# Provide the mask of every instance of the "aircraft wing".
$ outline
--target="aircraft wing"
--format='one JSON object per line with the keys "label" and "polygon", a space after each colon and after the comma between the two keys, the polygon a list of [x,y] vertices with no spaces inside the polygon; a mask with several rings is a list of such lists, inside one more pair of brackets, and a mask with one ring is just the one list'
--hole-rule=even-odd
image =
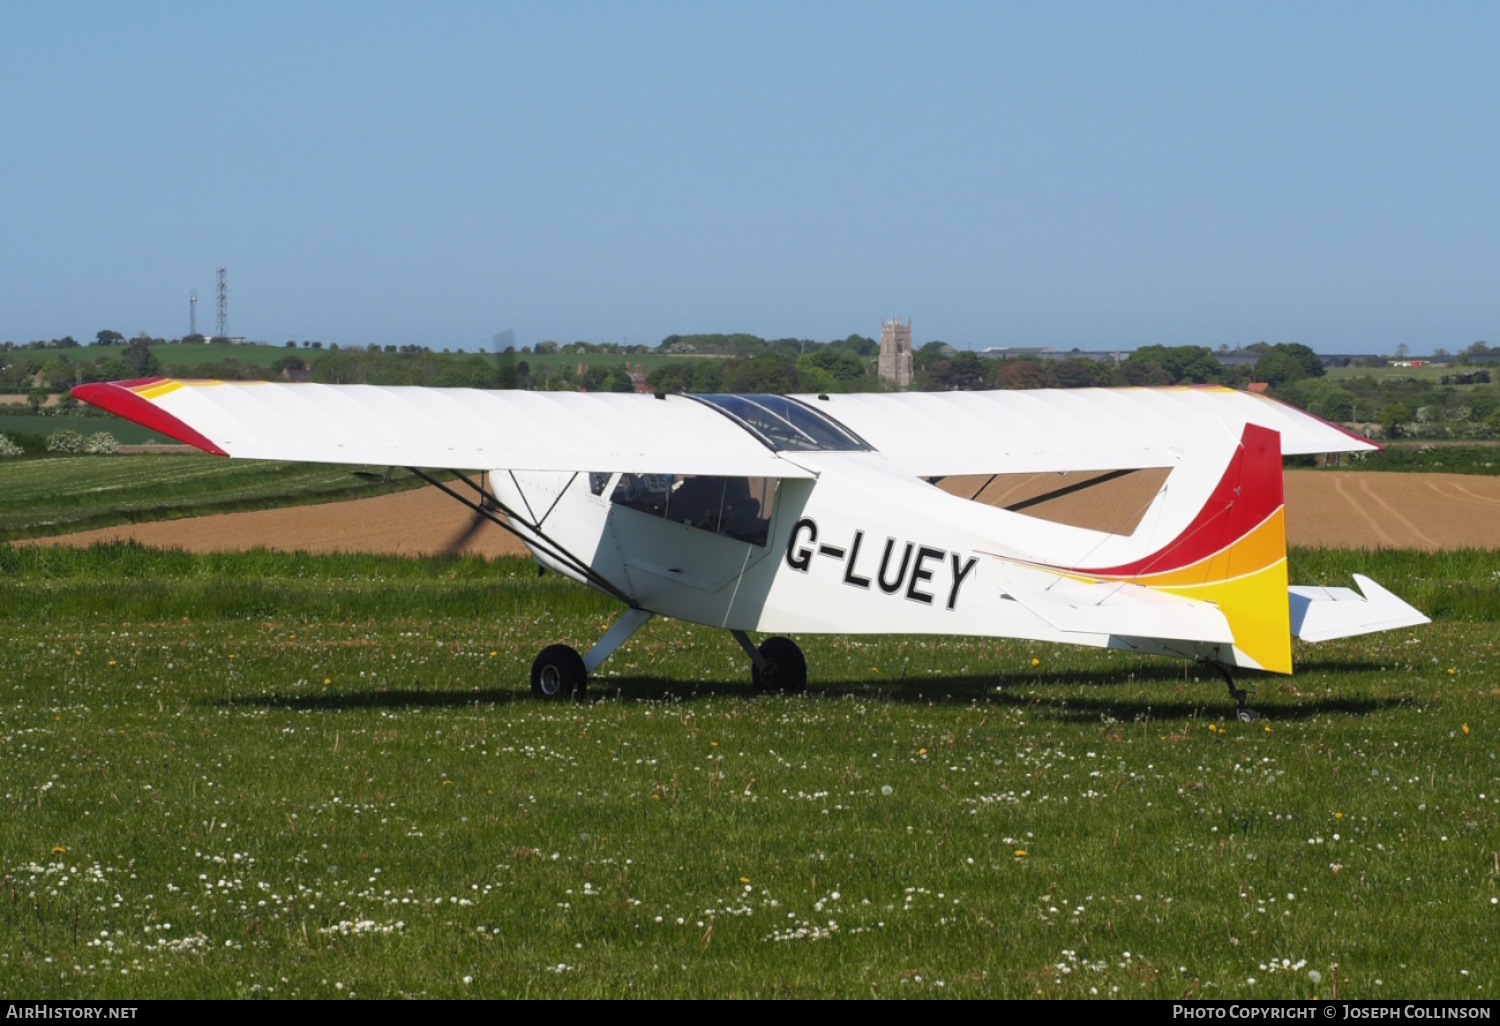
{"label": "aircraft wing", "polygon": [[841,422],[907,472],[919,477],[971,474],[1055,472],[1176,466],[1188,446],[1215,436],[1238,438],[1248,422],[1280,432],[1282,455],[1380,450],[1380,446],[1291,406],[1266,397],[1219,386],[1151,388],[1096,388],[924,393],[843,394],[795,397]]}
{"label": "aircraft wing", "polygon": [[503,391],[476,389],[201,381],[157,379],[81,385],[71,394],[94,405],[215,454],[241,458],[486,470],[663,473],[808,479],[816,475],[785,460],[714,409],[681,396],[652,397],[629,394]]}

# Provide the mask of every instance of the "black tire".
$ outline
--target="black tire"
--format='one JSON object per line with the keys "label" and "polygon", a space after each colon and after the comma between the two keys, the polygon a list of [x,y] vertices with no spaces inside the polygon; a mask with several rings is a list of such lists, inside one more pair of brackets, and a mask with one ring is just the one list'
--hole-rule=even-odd
{"label": "black tire", "polygon": [[531,686],[533,694],[536,698],[547,700],[562,700],[582,698],[586,691],[587,673],[581,656],[569,646],[559,644],[549,646],[541,651],[534,661],[531,670]]}
{"label": "black tire", "polygon": [[757,649],[767,664],[765,672],[752,667],[752,679],[756,688],[760,690],[787,693],[801,693],[806,689],[807,673],[805,657],[795,642],[786,637],[773,637],[765,640]]}

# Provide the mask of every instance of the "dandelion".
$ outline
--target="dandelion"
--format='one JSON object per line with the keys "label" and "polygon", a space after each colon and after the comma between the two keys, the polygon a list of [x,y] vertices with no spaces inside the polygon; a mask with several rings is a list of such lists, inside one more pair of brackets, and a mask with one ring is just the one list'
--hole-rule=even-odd
{"label": "dandelion", "polygon": [[1316,987],[1321,981],[1322,977],[1320,971],[1313,969],[1308,971],[1307,975],[1311,983]]}
{"label": "dandelion", "polygon": [[1466,723],[1461,728],[1463,733],[1467,735],[1470,731],[1469,732],[1469,727]]}
{"label": "dandelion", "polygon": [[894,791],[893,787],[888,784],[884,784],[880,790],[882,795],[886,797],[890,797]]}
{"label": "dandelion", "polygon": [[61,854],[66,853],[67,849],[62,846],[55,846],[50,850],[54,854]]}
{"label": "dandelion", "polygon": [[1030,665],[1034,667],[1039,666],[1040,662],[1039,658],[1032,658],[1030,664]]}
{"label": "dandelion", "polygon": [[1017,849],[1015,852],[1015,857],[1020,858],[1026,857],[1028,853],[1025,849]]}

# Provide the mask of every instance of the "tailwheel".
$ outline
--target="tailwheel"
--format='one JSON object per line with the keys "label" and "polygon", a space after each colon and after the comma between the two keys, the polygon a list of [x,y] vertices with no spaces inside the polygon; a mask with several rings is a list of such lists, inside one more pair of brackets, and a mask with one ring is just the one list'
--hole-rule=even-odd
{"label": "tailwheel", "polygon": [[1245,705],[1249,696],[1247,691],[1236,687],[1230,668],[1218,663],[1211,664],[1225,680],[1230,696],[1236,703],[1235,718],[1241,722],[1251,722],[1259,718],[1259,714]]}
{"label": "tailwheel", "polygon": [[531,686],[534,697],[550,700],[582,698],[586,691],[587,674],[583,659],[578,652],[566,645],[557,644],[549,646],[541,651],[534,661],[531,670]]}
{"label": "tailwheel", "polygon": [[764,641],[757,649],[764,666],[756,665],[752,667],[752,679],[755,687],[760,690],[788,693],[801,693],[806,689],[807,671],[805,657],[795,642],[786,637],[772,637]]}

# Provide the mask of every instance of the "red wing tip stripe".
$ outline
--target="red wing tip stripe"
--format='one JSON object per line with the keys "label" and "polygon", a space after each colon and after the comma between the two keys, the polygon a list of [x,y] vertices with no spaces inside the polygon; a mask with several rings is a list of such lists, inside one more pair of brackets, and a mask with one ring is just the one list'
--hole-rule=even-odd
{"label": "red wing tip stripe", "polygon": [[138,379],[134,382],[96,383],[77,386],[69,393],[74,397],[106,411],[198,448],[213,455],[228,456],[227,452],[181,420],[132,391],[130,385],[135,387],[167,379]]}

